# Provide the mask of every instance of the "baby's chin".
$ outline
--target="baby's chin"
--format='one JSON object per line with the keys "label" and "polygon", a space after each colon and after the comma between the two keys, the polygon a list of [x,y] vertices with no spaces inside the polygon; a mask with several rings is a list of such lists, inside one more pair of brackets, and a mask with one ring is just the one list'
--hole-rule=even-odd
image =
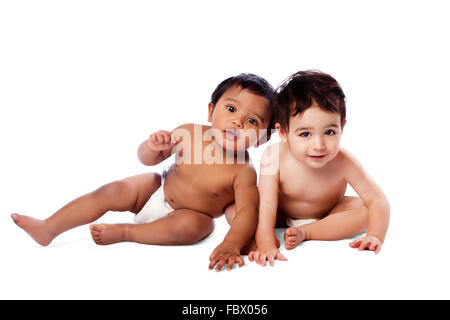
{"label": "baby's chin", "polygon": [[220,142],[216,140],[216,144],[223,149],[224,152],[231,153],[242,153],[246,151],[249,147],[244,143],[237,141],[232,143],[229,141],[222,141]]}
{"label": "baby's chin", "polygon": [[316,163],[306,162],[306,165],[313,169],[319,169],[325,166],[327,166],[325,165],[329,162],[323,163],[319,163],[321,164]]}
{"label": "baby's chin", "polygon": [[216,140],[216,144],[220,145],[223,149],[224,151],[235,152],[243,152],[250,148],[251,146],[256,144],[256,142],[254,142],[250,141],[248,137],[243,136],[239,136],[241,137],[234,139],[230,139],[232,138],[224,136],[222,137],[216,137],[215,142]]}

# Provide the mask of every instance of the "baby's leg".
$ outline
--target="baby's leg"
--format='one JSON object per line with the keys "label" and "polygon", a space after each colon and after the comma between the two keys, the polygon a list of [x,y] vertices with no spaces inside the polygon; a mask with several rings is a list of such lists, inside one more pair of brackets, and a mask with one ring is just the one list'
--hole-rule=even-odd
{"label": "baby's leg", "polygon": [[225,207],[224,212],[226,219],[230,226],[235,216],[236,212],[235,208],[235,204],[234,202]]}
{"label": "baby's leg", "polygon": [[188,209],[179,209],[173,211],[167,216],[146,224],[105,224],[91,225],[91,233],[95,242],[100,245],[105,245],[123,241],[130,241],[144,244],[163,245],[182,245],[193,244],[206,237],[214,230],[214,220],[208,215]]}
{"label": "baby's leg", "polygon": [[368,209],[359,197],[350,197],[346,196],[323,218],[315,222],[297,227],[288,228],[285,233],[285,241],[286,249],[292,249],[304,240],[341,240],[353,236],[366,230],[368,223]]}
{"label": "baby's leg", "polygon": [[151,196],[160,186],[160,175],[153,173],[148,173],[124,179],[107,184],[92,192],[82,196],[72,201],[45,220],[39,220],[27,216],[16,214],[12,214],[12,218],[16,224],[27,232],[35,241],[44,246],[48,245],[56,236],[72,228],[93,222],[109,211],[130,211],[137,213],[141,209]]}

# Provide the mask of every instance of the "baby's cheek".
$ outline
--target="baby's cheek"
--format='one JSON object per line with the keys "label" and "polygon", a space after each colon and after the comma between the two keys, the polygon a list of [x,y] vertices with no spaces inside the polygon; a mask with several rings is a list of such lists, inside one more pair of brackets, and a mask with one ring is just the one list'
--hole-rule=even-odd
{"label": "baby's cheek", "polygon": [[338,151],[339,151],[340,145],[339,141],[335,141],[329,148],[329,149],[333,154],[337,155]]}
{"label": "baby's cheek", "polygon": [[306,153],[306,151],[301,145],[297,144],[289,144],[289,150],[292,155],[299,161],[303,161]]}
{"label": "baby's cheek", "polygon": [[259,138],[257,133],[256,130],[250,129],[244,132],[245,143],[245,147],[248,148],[251,146],[255,145]]}

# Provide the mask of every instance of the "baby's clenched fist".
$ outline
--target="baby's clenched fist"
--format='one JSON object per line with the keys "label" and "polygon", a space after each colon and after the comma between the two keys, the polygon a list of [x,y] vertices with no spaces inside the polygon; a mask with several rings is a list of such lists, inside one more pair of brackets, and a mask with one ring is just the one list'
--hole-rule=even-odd
{"label": "baby's clenched fist", "polygon": [[156,151],[160,151],[168,149],[173,147],[179,142],[177,138],[176,138],[174,134],[168,131],[160,130],[150,135],[149,139],[148,140],[148,145],[152,150]]}

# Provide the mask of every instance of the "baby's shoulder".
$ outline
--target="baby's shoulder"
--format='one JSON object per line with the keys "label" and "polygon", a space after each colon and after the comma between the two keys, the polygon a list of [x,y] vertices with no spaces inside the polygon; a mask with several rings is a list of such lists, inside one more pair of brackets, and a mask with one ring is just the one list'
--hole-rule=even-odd
{"label": "baby's shoulder", "polygon": [[193,140],[195,137],[200,139],[204,136],[205,132],[206,131],[211,127],[209,126],[200,124],[192,123],[187,123],[177,126],[173,131],[174,135],[177,136],[182,136],[185,140],[185,138],[189,138],[189,140]]}
{"label": "baby's shoulder", "polygon": [[182,129],[187,130],[191,132],[193,132],[196,128],[197,130],[201,129],[204,130],[206,127],[206,129],[211,126],[206,126],[201,124],[191,123],[184,123],[186,124],[182,124],[176,127],[174,130],[178,130]]}
{"label": "baby's shoulder", "polygon": [[241,182],[243,181],[247,183],[255,183],[256,185],[257,174],[255,169],[251,161],[249,161],[244,164],[242,164],[236,165],[235,175],[234,178],[234,182]]}
{"label": "baby's shoulder", "polygon": [[345,170],[351,170],[362,167],[359,161],[354,154],[353,154],[347,150],[341,148],[335,159],[336,160],[336,164],[341,168]]}
{"label": "baby's shoulder", "polygon": [[273,175],[278,174],[280,166],[280,142],[269,145],[265,148],[261,155],[259,165],[260,175]]}

